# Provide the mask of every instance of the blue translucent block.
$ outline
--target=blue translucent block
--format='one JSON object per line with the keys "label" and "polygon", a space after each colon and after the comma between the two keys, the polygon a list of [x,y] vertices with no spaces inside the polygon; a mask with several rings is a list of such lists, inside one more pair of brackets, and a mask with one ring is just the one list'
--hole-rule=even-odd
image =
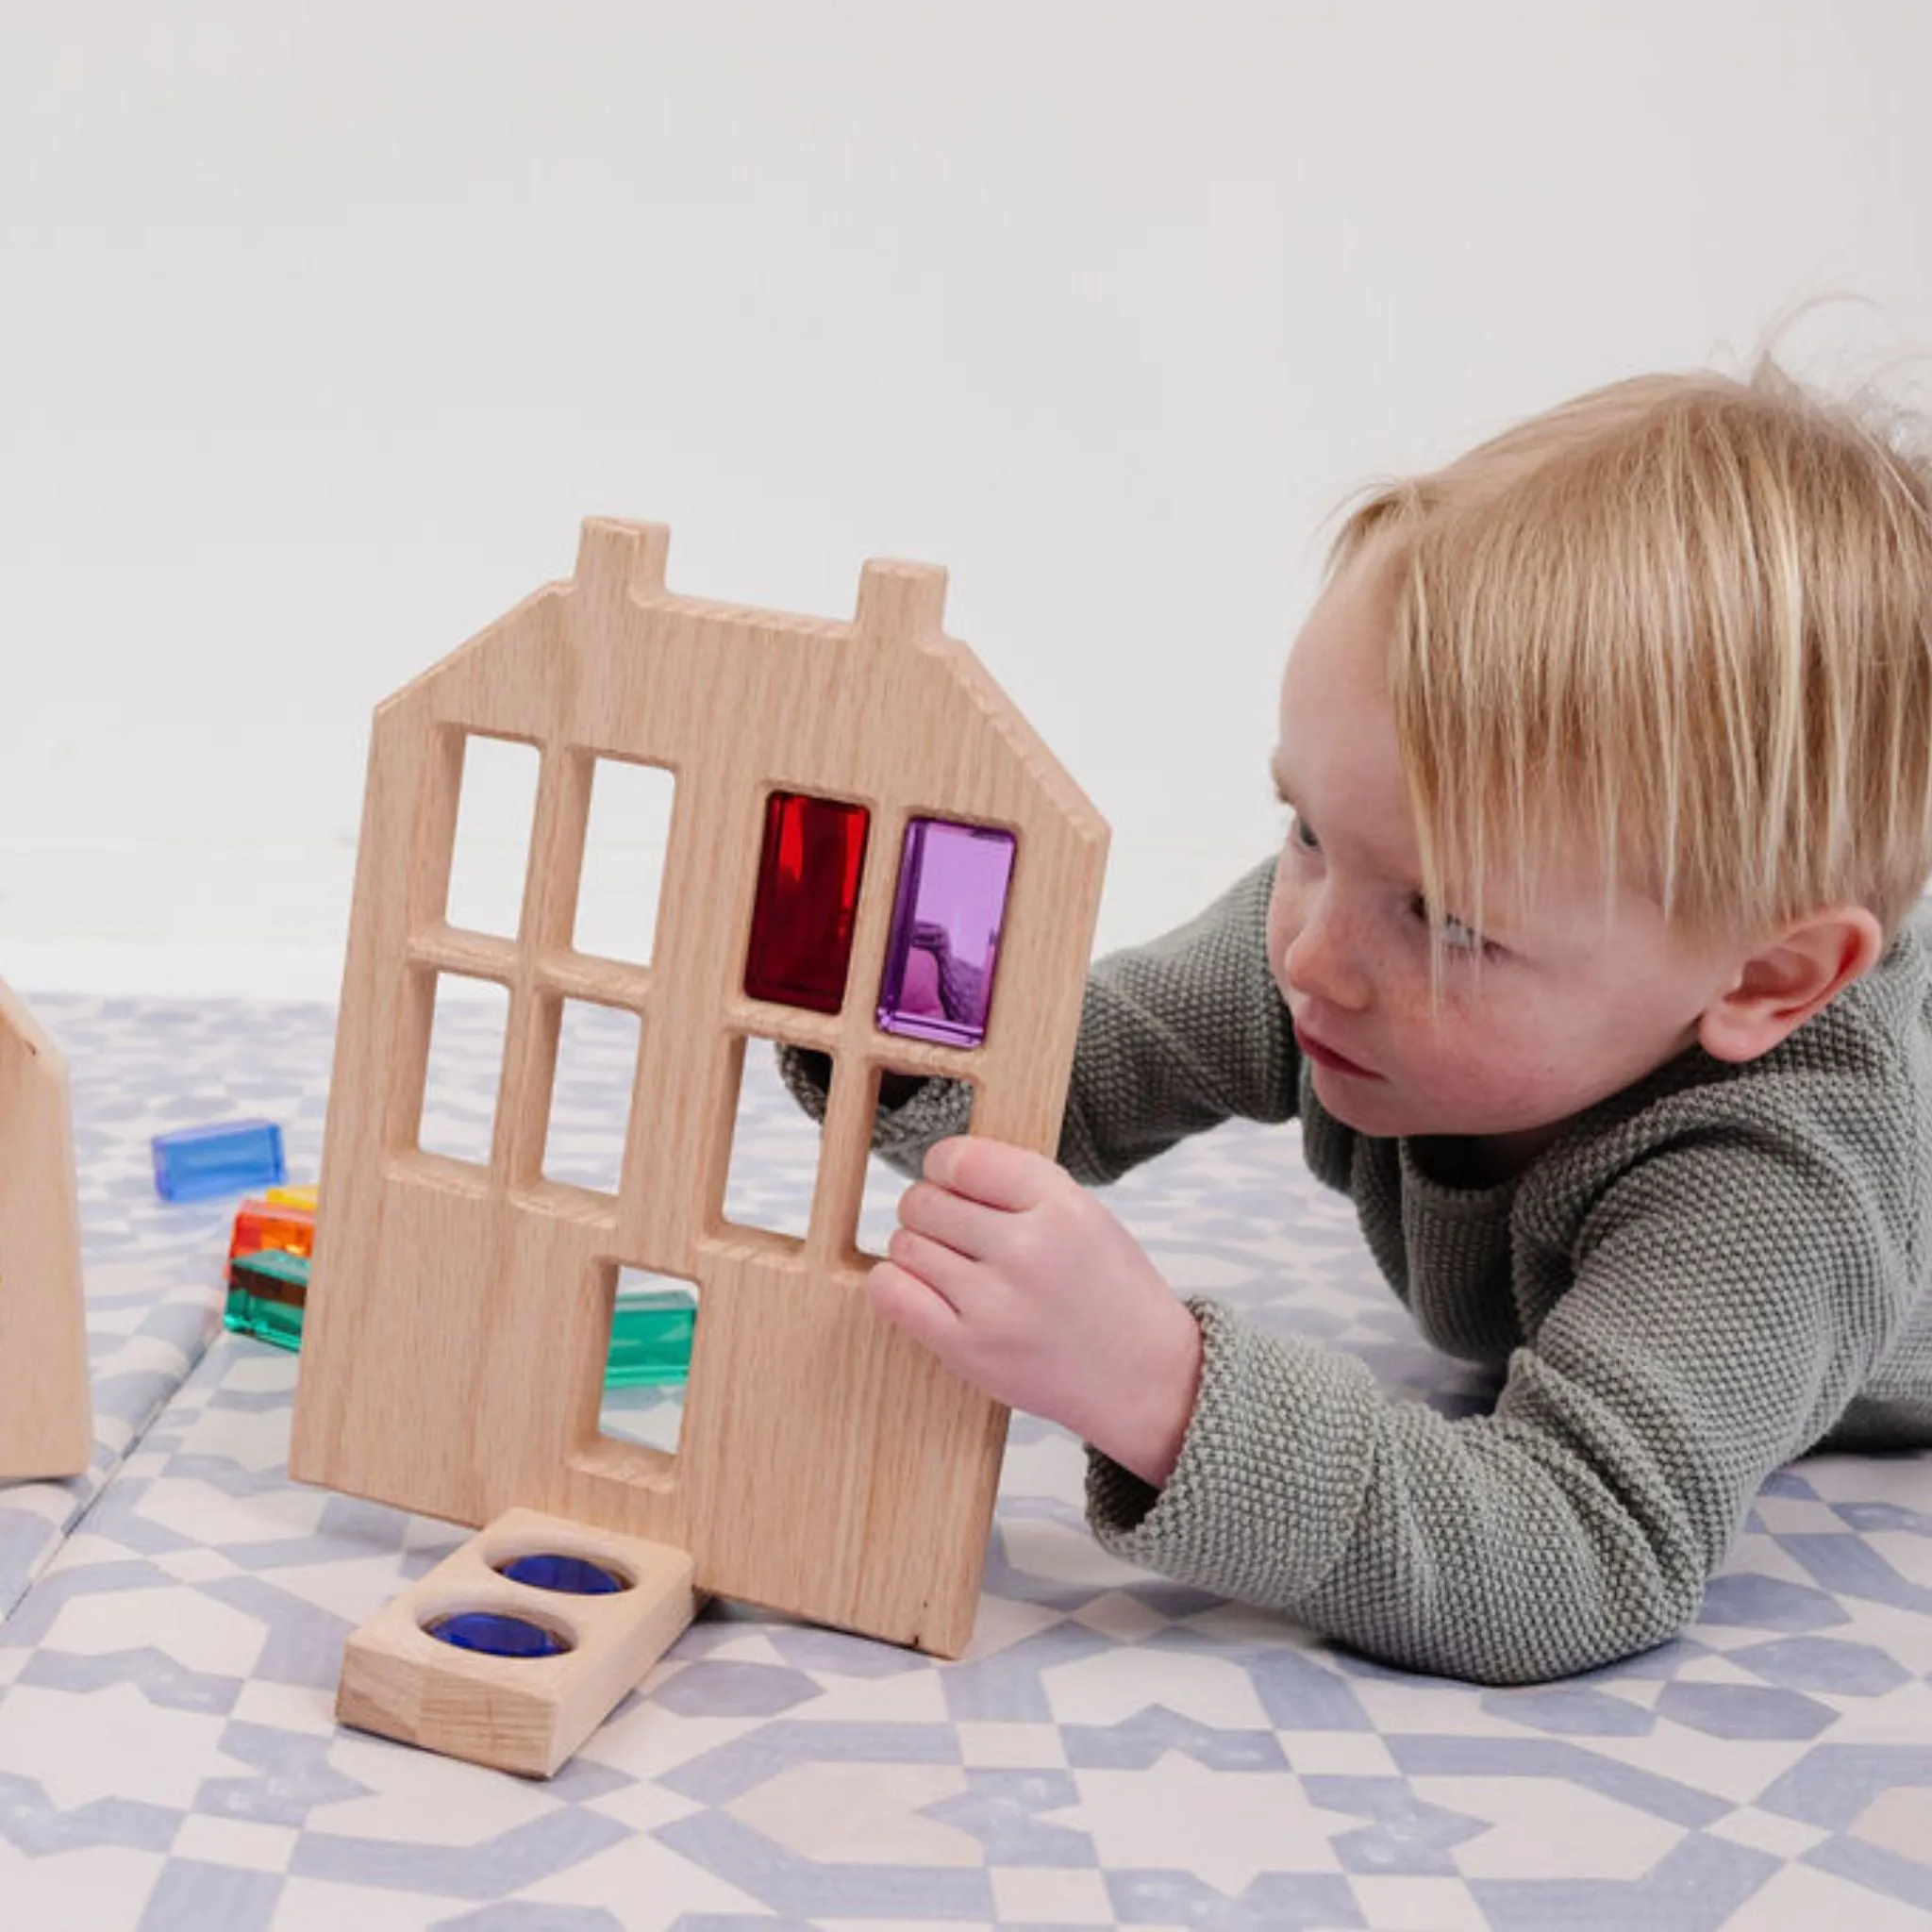
{"label": "blue translucent block", "polygon": [[282,1133],[277,1124],[262,1120],[242,1120],[155,1136],[152,1144],[156,1188],[161,1199],[172,1202],[192,1201],[281,1184],[287,1177]]}
{"label": "blue translucent block", "polygon": [[558,1634],[532,1621],[508,1614],[477,1611],[454,1613],[438,1619],[425,1626],[426,1635],[455,1647],[500,1657],[539,1657],[565,1654],[572,1646]]}
{"label": "blue translucent block", "polygon": [[591,1595],[621,1592],[630,1586],[619,1574],[586,1558],[553,1553],[540,1553],[524,1556],[499,1566],[499,1574],[528,1587],[565,1593]]}

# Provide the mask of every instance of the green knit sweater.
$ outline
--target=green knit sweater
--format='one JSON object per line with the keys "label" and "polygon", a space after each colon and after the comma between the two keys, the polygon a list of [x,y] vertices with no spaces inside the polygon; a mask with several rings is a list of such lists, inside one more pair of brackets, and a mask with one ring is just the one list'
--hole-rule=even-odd
{"label": "green knit sweater", "polygon": [[[1492,1682],[1540,1681],[1654,1646],[1688,1624],[1765,1476],[1808,1448],[1932,1444],[1932,1307],[1924,1232],[1932,1205],[1932,916],[1922,907],[1875,967],[1775,1049],[1740,1066],[1692,1049],[1582,1114],[1518,1177],[1480,1190],[1448,1187],[1420,1172],[1408,1142],[1356,1133],[1317,1100],[1267,962],[1264,933],[1272,860],[1176,932],[1091,967],[1058,1158],[1080,1182],[1101,1186],[1186,1137],[1230,1118],[1301,1122],[1304,1157],[1319,1180],[1352,1196],[1369,1250],[1429,1341],[1505,1374],[1493,1412],[1457,1420],[1383,1393],[1359,1359],[1254,1325],[1208,1298],[1190,1301],[1205,1341],[1201,1388],[1176,1467],[1160,1491],[1090,1450],[1088,1515],[1099,1541],[1120,1556],[1203,1588],[1269,1607],[1389,1661]],[[964,1128],[965,1090],[935,1081],[879,1122],[878,1151],[908,1174],[933,1141]],[[786,1051],[786,1082],[814,1115],[824,1099],[809,1060]]]}

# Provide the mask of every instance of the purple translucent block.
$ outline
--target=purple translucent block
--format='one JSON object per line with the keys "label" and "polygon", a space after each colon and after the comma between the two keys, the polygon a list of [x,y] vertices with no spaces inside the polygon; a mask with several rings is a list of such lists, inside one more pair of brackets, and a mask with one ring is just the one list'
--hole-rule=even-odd
{"label": "purple translucent block", "polygon": [[983,1043],[1015,849],[1014,836],[1006,831],[929,818],[911,820],[907,828],[876,1017],[881,1031],[972,1048]]}

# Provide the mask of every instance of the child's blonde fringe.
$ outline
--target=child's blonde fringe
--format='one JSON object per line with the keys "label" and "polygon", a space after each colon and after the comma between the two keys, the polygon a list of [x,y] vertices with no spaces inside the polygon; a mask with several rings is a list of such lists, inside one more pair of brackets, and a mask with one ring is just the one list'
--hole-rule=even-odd
{"label": "child's blonde fringe", "polygon": [[[1416,823],[1426,902],[1479,928],[1493,888],[1531,899],[1546,865],[1591,854],[1604,877],[1607,921],[1622,890],[1643,891],[1691,941],[1759,939],[1806,912],[1846,902],[1870,908],[1890,938],[1932,875],[1932,480],[1924,419],[1868,393],[1834,401],[1806,389],[1767,353],[1742,379],[1709,372],[1645,376],[1602,388],[1516,426],[1439,471],[1372,487],[1346,516],[1328,554],[1331,576],[1360,561],[1392,571],[1396,613],[1389,649],[1390,692]],[[1435,922],[1432,972],[1440,992],[1444,947]]]}

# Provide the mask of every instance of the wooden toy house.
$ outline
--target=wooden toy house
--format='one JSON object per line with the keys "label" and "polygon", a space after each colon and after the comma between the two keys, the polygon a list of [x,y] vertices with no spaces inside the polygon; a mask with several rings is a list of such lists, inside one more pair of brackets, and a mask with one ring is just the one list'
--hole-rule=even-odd
{"label": "wooden toy house", "polygon": [[0,983],[0,1480],[69,1476],[86,1470],[92,1446],[77,1198],[67,1072],[62,1056],[15,995]]}
{"label": "wooden toy house", "polygon": [[[339,1708],[351,1721],[515,1769],[548,1771],[678,1632],[693,1593],[716,1592],[949,1656],[970,1640],[1007,1415],[869,1312],[855,1229],[881,1074],[942,1074],[974,1087],[973,1130],[1051,1152],[1057,1144],[1104,865],[1107,826],[968,650],[941,633],[944,574],[923,566],[868,563],[852,623],[754,610],[668,592],[663,527],[590,520],[573,580],[539,591],[384,704],[376,713],[322,1174],[322,1197],[290,1463],[295,1476],[473,1525],[528,1510],[349,1653]],[[515,1714],[575,1664],[460,1657],[421,1634],[429,1599],[483,1609],[534,1600],[497,1576],[505,1538],[610,1555],[652,1632],[563,1729]],[[802,1239],[732,1224],[723,1206],[743,1056],[774,1041],[822,1050],[834,1065],[809,1227]],[[589,805],[600,759],[658,766],[675,785],[655,940],[647,964],[586,956],[573,942]],[[452,927],[444,915],[466,742],[475,734],[535,745],[541,763],[519,931],[497,937]],[[545,1178],[541,1164],[564,1003],[575,1000],[636,1013],[640,1042],[619,1186],[604,1194]],[[599,1391],[621,1266],[692,1283],[699,1312],[676,1455],[599,1435]],[[508,1039],[487,1166],[422,1151],[419,1132],[436,985],[449,974],[489,979],[508,990]],[[604,1646],[575,1607],[550,1606],[550,1625],[579,1652]]]}

